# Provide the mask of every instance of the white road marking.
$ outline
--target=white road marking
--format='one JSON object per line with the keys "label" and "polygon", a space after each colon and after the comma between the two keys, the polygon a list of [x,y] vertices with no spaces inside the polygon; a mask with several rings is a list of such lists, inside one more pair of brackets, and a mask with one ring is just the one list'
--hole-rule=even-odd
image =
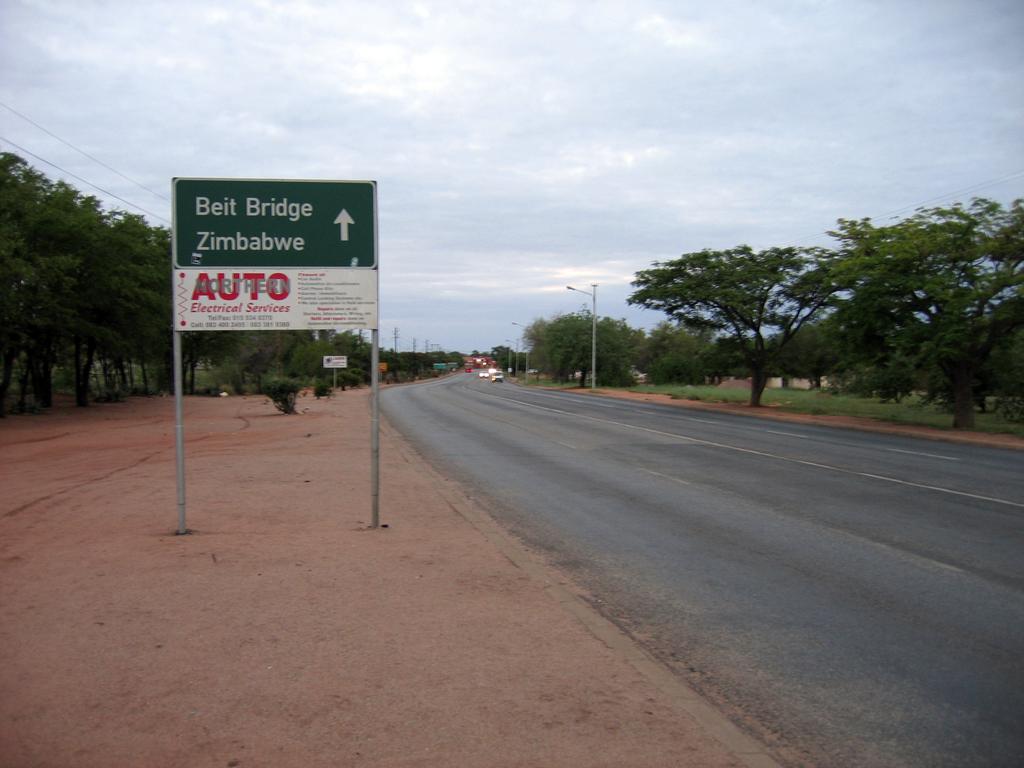
{"label": "white road marking", "polygon": [[950,461],[960,461],[960,458],[921,452],[890,448],[882,448],[886,451],[926,457]]}
{"label": "white road marking", "polygon": [[762,430],[763,431],[768,433],[773,434],[801,439],[808,439],[809,436],[792,433],[768,429]]}
{"label": "white road marking", "polygon": [[568,416],[574,418],[618,426],[627,429],[654,434],[678,440],[797,464],[834,472],[856,476],[942,493],[1024,509],[1024,503],[932,485],[903,480],[898,478],[850,469],[791,457],[783,455],[692,437],[571,412],[559,409],[542,406],[510,398],[504,398],[527,407]]}
{"label": "white road marking", "polygon": [[690,482],[673,476],[668,475],[642,467],[638,467],[644,472],[651,475],[674,482],[685,485],[690,485]]}
{"label": "white road marking", "polygon": [[965,570],[947,563],[917,554],[904,549],[853,533],[831,525],[819,523],[834,533],[841,536],[852,539],[864,545],[879,549],[889,554],[921,566],[940,569],[961,574],[967,573]]}

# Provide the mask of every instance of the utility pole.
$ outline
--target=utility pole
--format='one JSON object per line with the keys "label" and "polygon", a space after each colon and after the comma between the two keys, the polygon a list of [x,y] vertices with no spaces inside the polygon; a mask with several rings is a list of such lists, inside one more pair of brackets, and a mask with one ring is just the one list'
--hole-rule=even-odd
{"label": "utility pole", "polygon": [[577,292],[589,295],[592,299],[592,345],[591,368],[591,390],[596,389],[596,346],[597,342],[596,325],[597,320],[596,309],[596,299],[598,284],[592,284],[593,291],[589,292],[578,289],[571,286],[566,286],[568,290]]}

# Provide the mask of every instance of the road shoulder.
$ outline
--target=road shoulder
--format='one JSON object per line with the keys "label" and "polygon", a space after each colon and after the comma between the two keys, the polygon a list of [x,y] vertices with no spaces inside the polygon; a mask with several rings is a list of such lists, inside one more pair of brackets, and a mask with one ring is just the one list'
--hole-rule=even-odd
{"label": "road shoulder", "polygon": [[671,398],[667,395],[599,389],[549,390],[589,396],[605,397],[652,403],[674,407],[731,414],[741,416],[848,429],[973,445],[1024,450],[1024,439],[1014,435],[989,433],[967,430],[946,430],[925,426],[907,425],[870,419],[845,416],[791,413],[767,406],[759,408],[752,408],[746,404],[728,403],[715,403]]}

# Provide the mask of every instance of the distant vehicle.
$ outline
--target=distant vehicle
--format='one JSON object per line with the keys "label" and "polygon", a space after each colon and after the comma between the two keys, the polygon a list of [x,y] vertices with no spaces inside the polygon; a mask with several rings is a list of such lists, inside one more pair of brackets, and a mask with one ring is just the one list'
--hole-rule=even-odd
{"label": "distant vehicle", "polygon": [[499,382],[499,383],[504,381],[504,375],[500,372],[496,372],[490,376],[492,382]]}
{"label": "distant vehicle", "polygon": [[478,372],[478,377],[481,378],[489,378],[490,374],[485,370],[482,370]]}

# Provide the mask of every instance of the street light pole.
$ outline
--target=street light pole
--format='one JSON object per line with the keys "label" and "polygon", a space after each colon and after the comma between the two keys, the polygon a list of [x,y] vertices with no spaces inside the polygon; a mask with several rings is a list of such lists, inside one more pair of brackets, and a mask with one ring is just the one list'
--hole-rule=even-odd
{"label": "street light pole", "polygon": [[568,290],[582,293],[591,296],[592,300],[592,352],[591,381],[591,390],[596,389],[596,296],[598,284],[591,284],[594,292],[589,292],[569,286],[566,286]]}
{"label": "street light pole", "polygon": [[[517,341],[516,362],[515,364],[516,368],[514,375],[518,378],[518,347],[520,342],[526,342],[525,341],[525,326],[512,320],[511,324],[520,328],[520,334]],[[529,381],[529,371],[528,360],[529,352],[524,343],[523,345],[526,350],[526,363],[525,368],[527,385]]]}

